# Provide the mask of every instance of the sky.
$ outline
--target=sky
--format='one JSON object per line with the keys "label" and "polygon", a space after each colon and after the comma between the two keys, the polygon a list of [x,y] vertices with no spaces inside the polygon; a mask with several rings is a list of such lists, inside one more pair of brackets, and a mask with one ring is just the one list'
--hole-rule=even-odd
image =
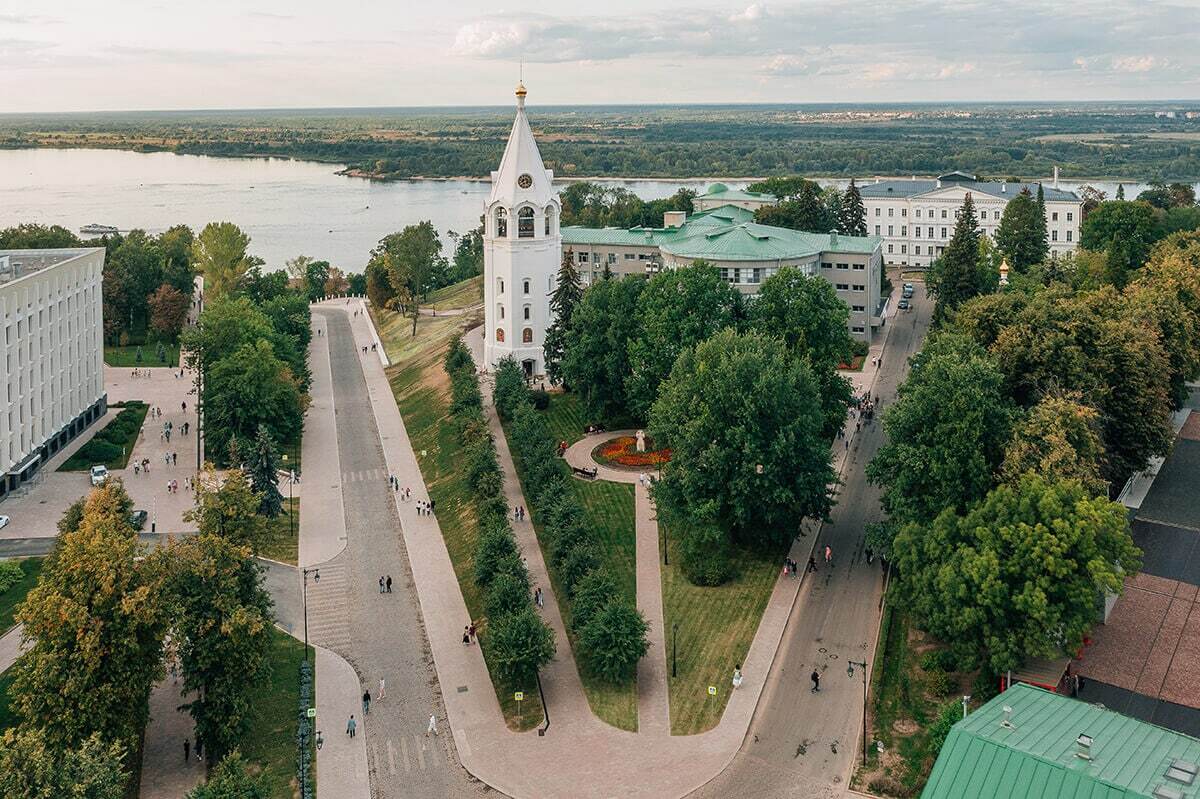
{"label": "sky", "polygon": [[0,0],[0,112],[148,109],[482,105],[508,104],[523,61],[530,106],[561,104],[762,102],[908,102],[1034,100],[1156,100],[1200,98],[1200,0],[898,0],[889,3],[837,0],[787,2],[628,0],[534,2],[394,0],[207,0],[196,2],[148,0]]}

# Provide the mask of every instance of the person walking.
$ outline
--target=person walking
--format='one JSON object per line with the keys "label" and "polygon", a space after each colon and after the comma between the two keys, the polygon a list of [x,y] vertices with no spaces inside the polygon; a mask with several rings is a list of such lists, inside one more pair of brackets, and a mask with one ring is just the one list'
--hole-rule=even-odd
{"label": "person walking", "polygon": [[385,593],[392,593],[392,579],[389,574],[386,578],[385,585],[386,589]]}
{"label": "person walking", "polygon": [[380,576],[378,583],[379,589],[379,593],[382,594],[385,592],[385,580],[383,576]]}
{"label": "person walking", "polygon": [[380,676],[377,696],[377,700],[382,700],[385,695],[385,679]]}
{"label": "person walking", "polygon": [[368,689],[364,691],[362,698],[362,705],[363,709],[364,717],[369,714],[371,700],[371,696]]}
{"label": "person walking", "polygon": [[827,544],[824,550],[824,555],[827,566],[832,566],[832,551],[831,546]]}
{"label": "person walking", "polygon": [[462,638],[462,642],[464,646],[469,646],[471,642],[470,635],[470,626],[465,624]]}
{"label": "person walking", "polygon": [[185,763],[189,761],[190,757],[190,742],[188,738],[185,738],[183,742],[184,758]]}
{"label": "person walking", "polygon": [[426,732],[426,737],[430,734],[438,735],[436,714],[431,714],[428,724]]}
{"label": "person walking", "polygon": [[347,728],[347,733],[352,740],[355,736],[355,733],[357,724],[353,714],[351,714],[348,721]]}
{"label": "person walking", "polygon": [[732,684],[734,689],[739,689],[743,682],[743,677],[739,663],[735,667],[732,679]]}
{"label": "person walking", "polygon": [[195,754],[197,761],[203,761],[203,743],[202,739],[198,737],[194,747]]}
{"label": "person walking", "polygon": [[814,669],[810,676],[811,681],[812,679],[813,685],[811,691],[813,693],[817,693],[820,689],[820,674]]}

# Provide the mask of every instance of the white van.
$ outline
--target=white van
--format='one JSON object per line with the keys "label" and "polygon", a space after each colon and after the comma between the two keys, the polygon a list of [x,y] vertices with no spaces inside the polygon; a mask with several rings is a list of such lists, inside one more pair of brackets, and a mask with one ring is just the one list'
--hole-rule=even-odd
{"label": "white van", "polygon": [[90,478],[92,486],[101,486],[106,482],[108,475],[108,469],[103,465],[95,465],[90,468]]}

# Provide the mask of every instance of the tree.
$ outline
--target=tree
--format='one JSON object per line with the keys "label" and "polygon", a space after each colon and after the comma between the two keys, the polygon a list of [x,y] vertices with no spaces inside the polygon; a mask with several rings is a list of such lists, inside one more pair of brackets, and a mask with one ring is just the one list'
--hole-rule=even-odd
{"label": "tree", "polygon": [[193,718],[197,739],[202,742],[214,760],[231,751],[247,730],[255,691],[269,672],[268,652],[271,639],[271,599],[262,583],[262,569],[252,559],[251,550],[215,535],[203,533],[182,539],[172,545],[173,593],[179,611],[173,637],[182,665],[184,706]]}
{"label": "tree", "polygon": [[245,344],[231,354],[219,360],[207,370],[203,390],[206,430],[206,448],[213,460],[225,464],[230,439],[236,437],[246,440],[254,439],[261,425],[265,426],[275,441],[290,442],[298,440],[301,434],[307,399],[289,367],[277,357],[271,345],[263,339],[251,344]]}
{"label": "tree", "polygon": [[626,384],[630,412],[635,418],[645,419],[657,397],[660,383],[669,375],[679,353],[726,327],[735,325],[742,313],[742,299],[736,289],[723,279],[715,268],[703,261],[698,261],[686,268],[662,271],[650,278],[638,301],[637,313],[641,321],[640,335],[629,343],[629,373]]}
{"label": "tree", "polygon": [[484,261],[483,251],[482,224],[463,234],[458,234],[453,231],[448,231],[448,236],[454,244],[454,251],[448,277],[448,283],[457,283],[482,274]]}
{"label": "tree", "polygon": [[836,226],[837,217],[830,215],[829,209],[822,199],[821,190],[817,183],[805,180],[795,199],[785,199],[775,205],[761,207],[755,211],[755,221],[762,224],[815,233],[827,233]]}
{"label": "tree", "polygon": [[236,292],[240,287],[242,279],[252,264],[246,253],[251,239],[234,224],[229,222],[213,222],[206,225],[196,239],[193,248],[193,257],[198,270],[204,277],[205,292],[208,298],[216,298]]}
{"label": "tree", "polygon": [[1125,193],[1123,184],[1119,183],[1118,184],[1115,197],[1116,201],[1125,201]]}
{"label": "tree", "polygon": [[582,297],[582,290],[578,269],[576,268],[573,250],[569,247],[562,260],[555,288],[550,298],[550,309],[555,319],[547,329],[543,347],[547,374],[552,383],[561,383],[563,378],[561,364],[565,351],[567,332],[571,324],[572,316]]}
{"label": "tree", "polygon": [[272,794],[265,774],[260,773],[251,776],[249,766],[237,751],[233,751],[222,759],[211,773],[206,782],[192,789],[187,795],[186,799],[268,799]]}
{"label": "tree", "polygon": [[1032,266],[1044,261],[1049,252],[1044,212],[1027,189],[1023,189],[1005,207],[996,235],[996,244],[1007,260],[1011,269],[1017,272],[1025,272]]}
{"label": "tree", "polygon": [[1097,207],[1106,200],[1107,196],[1105,192],[1089,185],[1084,185],[1077,191],[1082,200],[1081,217],[1081,223],[1085,221],[1088,215]]}
{"label": "tree", "polygon": [[677,518],[713,521],[743,543],[771,551],[794,538],[800,522],[804,517],[825,517],[831,505],[831,487],[836,478],[831,465],[828,441],[822,436],[822,411],[816,383],[806,362],[792,357],[781,341],[756,334],[739,334],[728,328],[680,354],[651,411],[649,430],[657,445],[671,449],[672,455],[653,491],[657,503]]}
{"label": "tree", "polygon": [[527,401],[529,392],[526,383],[526,378],[521,368],[510,355],[498,361],[494,371],[494,382],[493,395],[495,406],[501,418],[507,421],[511,419],[518,405]]}
{"label": "tree", "polygon": [[300,254],[293,258],[285,261],[285,270],[289,278],[297,284],[303,283],[308,273],[308,266],[316,261],[310,256]]}
{"label": "tree", "polygon": [[347,275],[348,287],[348,291],[351,295],[362,296],[367,293],[367,279],[365,273],[351,273]]}
{"label": "tree", "polygon": [[532,608],[528,606],[522,610],[490,622],[487,634],[489,645],[489,663],[495,666],[501,676],[512,685],[523,685],[532,682],[539,668],[552,660],[556,650],[553,631],[539,618]]}
{"label": "tree", "polygon": [[157,245],[162,257],[162,280],[190,299],[195,289],[195,270],[193,262],[193,252],[195,237],[192,230],[187,225],[176,225],[169,228],[157,237]]}
{"label": "tree", "polygon": [[908,378],[899,388],[898,397],[883,419],[888,439],[867,467],[868,478],[883,489],[882,504],[889,516],[900,522],[928,522],[948,507],[960,512],[984,496],[993,484],[993,477],[1009,437],[1014,409],[1004,390],[1004,377],[995,360],[981,346],[959,333],[943,333],[930,340],[913,360]]}
{"label": "tree", "polygon": [[269,519],[274,519],[282,512],[282,495],[278,487],[278,472],[280,468],[276,446],[265,426],[260,425],[256,437],[248,468],[252,488],[260,497],[258,512]]}
{"label": "tree", "polygon": [[579,633],[580,652],[586,668],[594,674],[611,683],[617,683],[630,679],[636,674],[638,662],[647,653],[649,645],[647,637],[648,625],[641,612],[627,602],[619,599],[612,599],[595,614]]}
{"label": "tree", "polygon": [[1110,270],[1111,281],[1120,288],[1124,285],[1130,271],[1139,267],[1145,262],[1154,243],[1161,235],[1154,208],[1148,203],[1135,201],[1129,202],[1119,200],[1101,203],[1088,217],[1081,228],[1080,247],[1091,250],[1107,250],[1111,258],[1116,259],[1114,266]]}
{"label": "tree", "polygon": [[148,698],[152,684],[163,675],[162,650],[169,619],[156,559],[145,559],[128,516],[130,501],[119,480],[112,479],[89,495],[78,530],[60,535],[42,570],[41,578],[15,614],[31,647],[14,664],[10,700],[25,730],[39,730],[47,746],[56,750],[77,748],[97,732],[103,740],[136,747],[148,718]]}
{"label": "tree", "polygon": [[1000,472],[1003,481],[1016,485],[1028,473],[1037,474],[1050,481],[1074,480],[1080,483],[1090,496],[1107,496],[1108,486],[1099,474],[1105,457],[1100,435],[1098,412],[1094,408],[1081,404],[1079,394],[1053,394],[1045,397],[1015,424],[1011,440],[1007,444]]}
{"label": "tree", "polygon": [[[87,498],[88,497],[84,496],[72,503],[63,514],[56,526],[57,532],[61,534],[74,531],[78,529],[82,521]],[[132,510],[132,501],[130,501],[130,510]]]}
{"label": "tree", "polygon": [[445,285],[446,261],[441,254],[442,244],[431,222],[424,221],[418,224],[406,226],[402,231],[385,236],[371,252],[371,262],[382,264],[388,276],[388,281],[395,291],[407,289],[409,298],[405,304],[415,304],[423,300],[430,290]]}
{"label": "tree", "polygon": [[237,546],[248,546],[255,552],[263,541],[267,529],[265,520],[258,512],[261,498],[253,489],[244,471],[239,468],[229,469],[222,481],[211,466],[207,466],[196,481],[196,505],[184,514],[185,521],[195,522],[202,535],[219,537]]}
{"label": "tree", "polygon": [[83,242],[71,231],[59,225],[46,226],[35,223],[24,223],[16,226],[0,230],[0,250],[17,249],[57,249],[83,246]]}
{"label": "tree", "polygon": [[318,302],[326,295],[325,288],[331,273],[331,267],[328,261],[319,260],[311,262],[307,265],[303,282],[303,286],[306,297],[311,302]]}
{"label": "tree", "polygon": [[350,281],[341,269],[334,267],[330,267],[322,289],[323,296],[337,296],[345,294],[350,287]]}
{"label": "tree", "polygon": [[149,299],[150,326],[158,335],[170,341],[177,340],[187,319],[191,303],[190,298],[171,285],[163,283]]}
{"label": "tree", "polygon": [[982,658],[995,673],[1018,668],[1030,657],[1052,657],[1076,652],[1096,620],[1097,604],[1105,595],[1121,594],[1125,578],[1138,572],[1140,553],[1130,538],[1125,507],[1102,497],[1092,497],[1075,481],[1052,482],[1029,473],[1016,485],[1003,484],[989,493],[981,504],[961,517],[948,508],[929,525],[910,524],[900,531],[893,545],[905,600],[923,628],[954,645],[968,669]]}
{"label": "tree", "polygon": [[588,413],[594,418],[611,418],[625,413],[627,402],[625,382],[630,371],[629,353],[631,342],[640,336],[639,300],[647,284],[642,277],[632,276],[624,279],[605,280],[594,283],[584,292],[567,331],[561,368],[562,378],[578,392]]}
{"label": "tree", "polygon": [[940,320],[964,302],[988,290],[989,277],[980,267],[980,236],[973,201],[968,192],[958,212],[954,232],[942,255],[933,262],[926,277],[927,292],[937,300],[936,315]]}
{"label": "tree", "polygon": [[[280,270],[266,272],[262,271],[262,264],[253,262],[242,279],[240,295],[254,305],[260,305],[270,300],[287,294],[291,291],[288,285],[288,276],[286,271]],[[206,309],[210,303],[205,303]]]}
{"label": "tree", "polygon": [[0,796],[27,799],[124,799],[129,775],[124,769],[125,749],[120,743],[105,743],[96,733],[74,746],[64,747],[49,742],[41,731],[34,729],[14,730],[9,728],[0,739]]}
{"label": "tree", "polygon": [[[1190,263],[1185,250],[1176,249],[1177,244],[1185,239],[1170,237],[1157,246],[1150,259],[1123,294],[1126,313],[1131,319],[1149,322],[1156,328],[1169,363],[1170,396],[1173,410],[1181,408],[1189,395],[1188,384],[1200,377],[1200,268],[1200,263]],[[1200,245],[1194,251],[1200,257]]]}
{"label": "tree", "polygon": [[855,178],[851,178],[849,186],[843,196],[841,203],[841,212],[838,218],[837,228],[843,235],[863,237],[868,235],[866,220],[866,213],[860,192],[855,183]]}

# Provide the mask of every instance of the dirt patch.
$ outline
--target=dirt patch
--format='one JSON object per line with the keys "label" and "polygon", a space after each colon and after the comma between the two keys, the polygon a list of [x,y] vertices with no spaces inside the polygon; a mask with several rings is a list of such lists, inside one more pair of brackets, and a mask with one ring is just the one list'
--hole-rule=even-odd
{"label": "dirt patch", "polygon": [[908,736],[913,734],[921,728],[916,722],[911,719],[898,719],[892,724],[892,729],[898,734],[904,736]]}

